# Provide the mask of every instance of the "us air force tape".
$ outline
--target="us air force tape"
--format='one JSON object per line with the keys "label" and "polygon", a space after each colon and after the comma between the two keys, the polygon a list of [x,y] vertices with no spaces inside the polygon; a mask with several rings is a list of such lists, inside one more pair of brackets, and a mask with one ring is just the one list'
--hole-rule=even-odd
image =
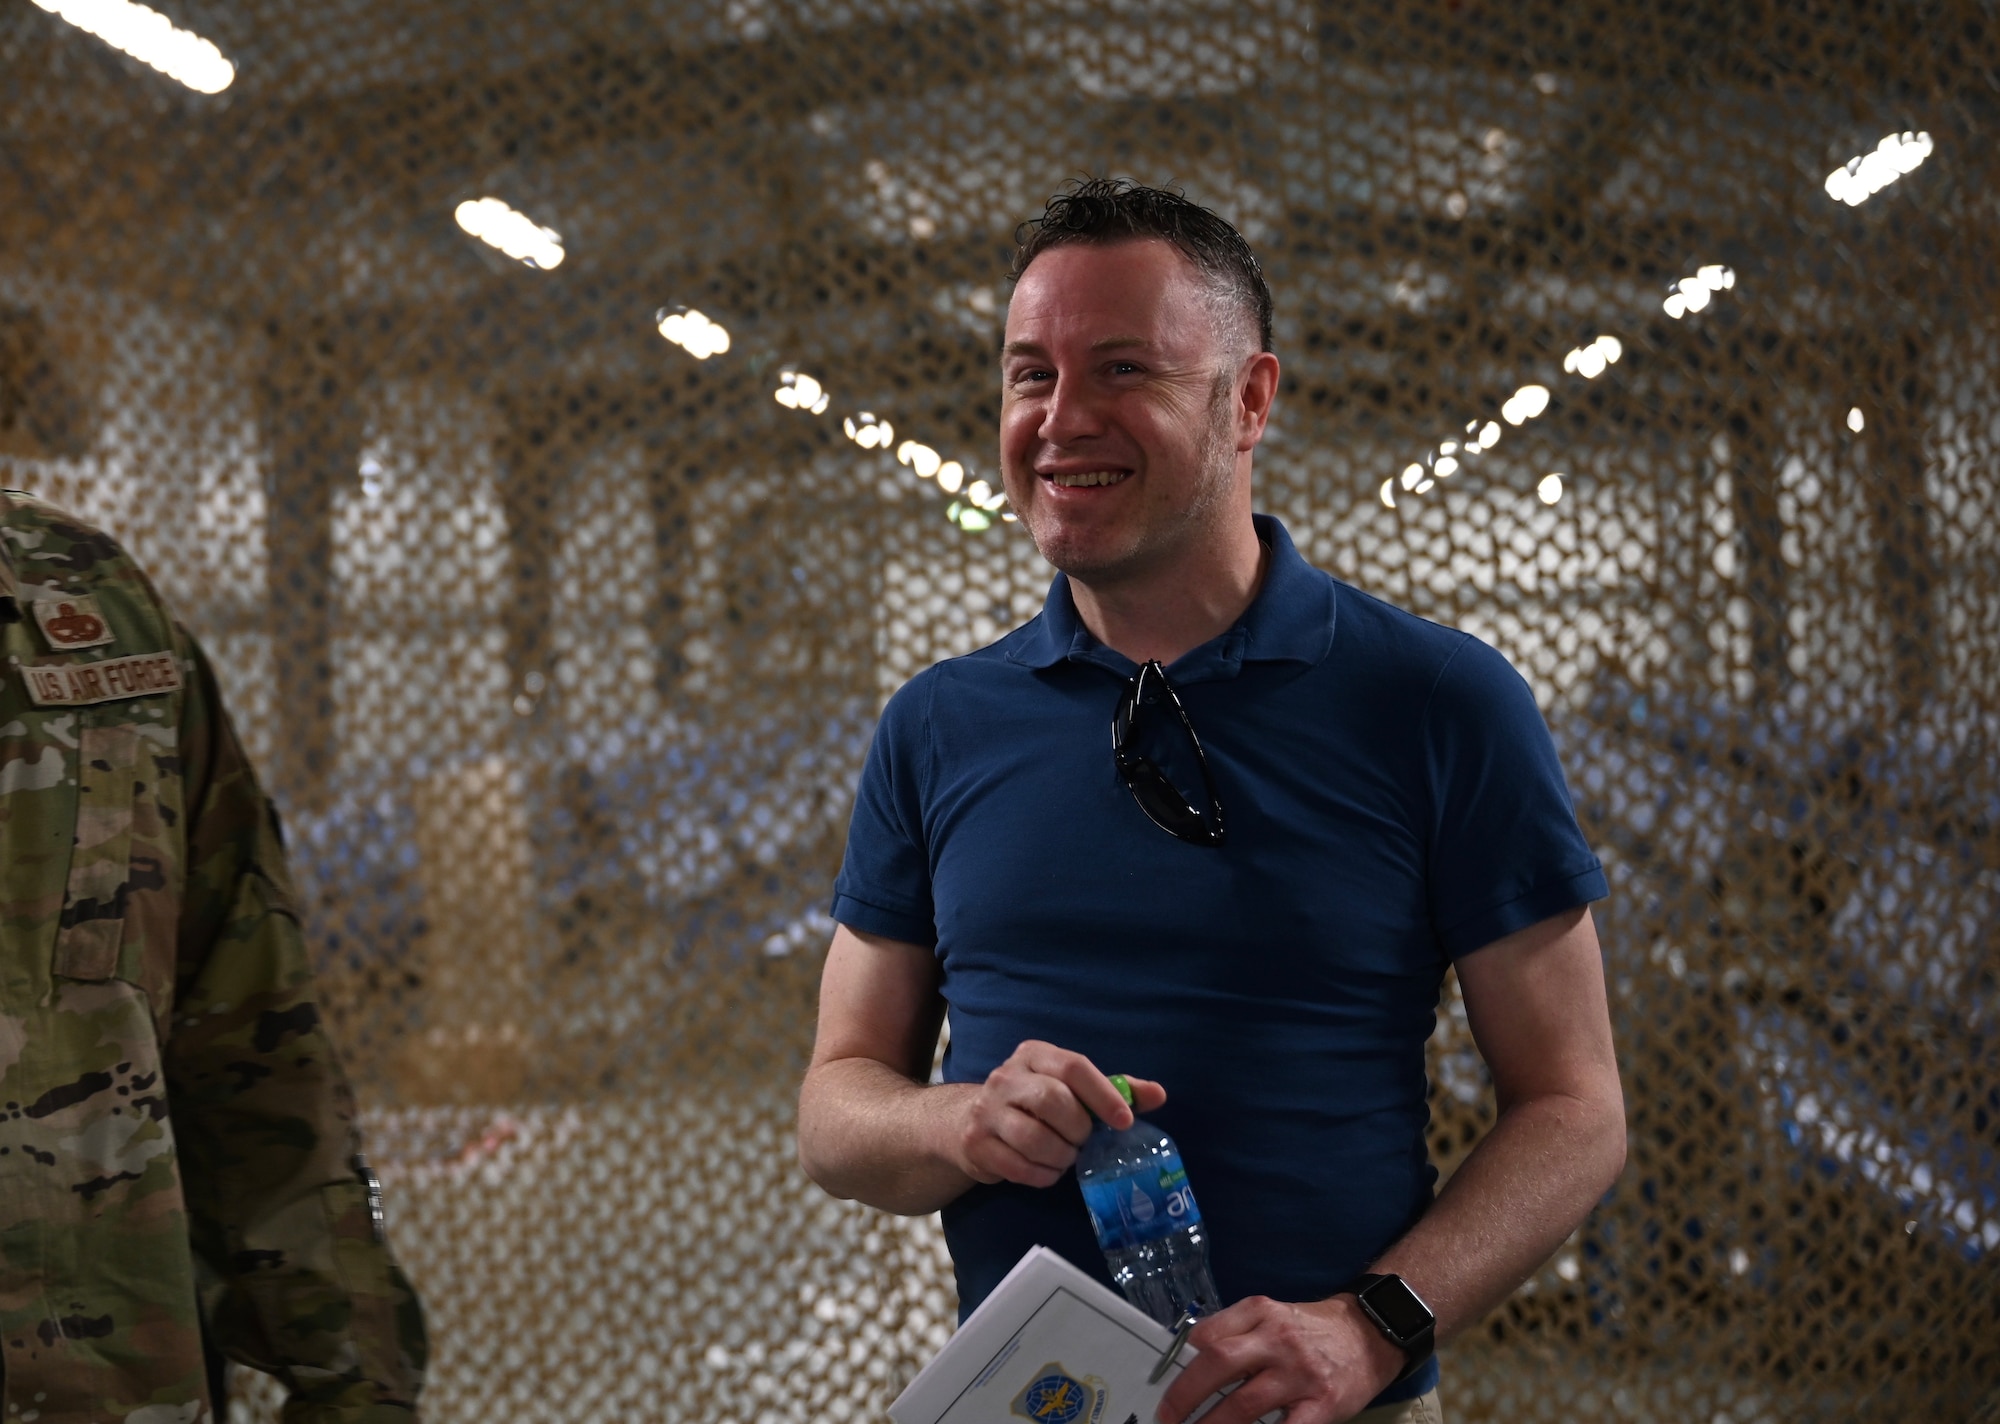
{"label": "us air force tape", "polygon": [[31,700],[38,706],[88,705],[179,690],[184,685],[177,657],[168,651],[93,662],[58,665],[27,665],[20,668]]}

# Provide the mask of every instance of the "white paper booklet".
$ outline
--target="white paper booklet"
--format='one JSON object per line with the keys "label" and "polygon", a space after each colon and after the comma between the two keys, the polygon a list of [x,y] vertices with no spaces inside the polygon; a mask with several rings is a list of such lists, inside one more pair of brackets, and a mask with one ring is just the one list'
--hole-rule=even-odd
{"label": "white paper booklet", "polygon": [[1154,1424],[1156,1406],[1194,1351],[1188,1347],[1156,1384],[1146,1379],[1173,1338],[1171,1332],[1057,1254],[1039,1246],[1030,1250],[888,1409],[894,1424],[1143,1424]]}

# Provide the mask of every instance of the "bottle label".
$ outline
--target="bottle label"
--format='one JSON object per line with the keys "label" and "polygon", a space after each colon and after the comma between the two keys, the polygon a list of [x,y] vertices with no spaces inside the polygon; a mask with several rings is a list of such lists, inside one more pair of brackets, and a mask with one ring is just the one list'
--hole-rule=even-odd
{"label": "bottle label", "polygon": [[1202,1220],[1178,1153],[1163,1155],[1133,1174],[1112,1178],[1102,1178],[1082,1184],[1082,1191],[1102,1250],[1121,1250],[1168,1237]]}

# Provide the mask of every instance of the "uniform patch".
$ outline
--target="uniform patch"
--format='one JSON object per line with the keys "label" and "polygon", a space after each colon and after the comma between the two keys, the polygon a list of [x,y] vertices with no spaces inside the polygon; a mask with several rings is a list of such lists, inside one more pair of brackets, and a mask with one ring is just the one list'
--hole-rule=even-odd
{"label": "uniform patch", "polygon": [[158,652],[96,662],[56,665],[26,665],[20,669],[31,700],[38,706],[87,705],[181,690],[183,681],[177,657],[171,652]]}
{"label": "uniform patch", "polygon": [[79,650],[111,644],[115,639],[93,596],[86,595],[65,595],[55,598],[36,599],[33,604],[36,619],[50,648],[55,651]]}

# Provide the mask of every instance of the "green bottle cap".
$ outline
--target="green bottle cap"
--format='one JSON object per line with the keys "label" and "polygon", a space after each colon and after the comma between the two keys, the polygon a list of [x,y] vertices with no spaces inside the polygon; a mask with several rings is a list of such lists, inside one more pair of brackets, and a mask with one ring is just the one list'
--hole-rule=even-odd
{"label": "green bottle cap", "polygon": [[1109,1081],[1118,1091],[1128,1106],[1132,1106],[1134,1102],[1133,1092],[1126,1076],[1122,1074],[1114,1074],[1109,1076]]}

